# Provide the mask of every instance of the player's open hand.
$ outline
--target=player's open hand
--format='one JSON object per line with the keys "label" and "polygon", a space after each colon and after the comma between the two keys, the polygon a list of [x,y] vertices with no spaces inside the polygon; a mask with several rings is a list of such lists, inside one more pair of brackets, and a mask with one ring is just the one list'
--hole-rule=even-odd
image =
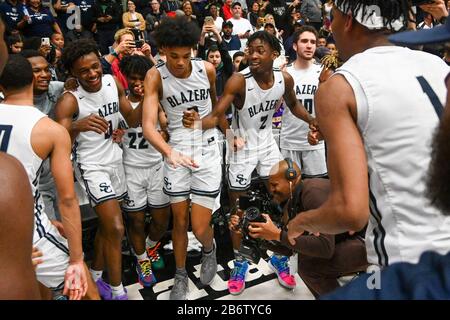
{"label": "player's open hand", "polygon": [[185,167],[189,167],[196,168],[200,167],[194,162],[194,160],[187,156],[175,150],[172,150],[169,156],[166,160],[167,160],[168,164],[174,168],[176,168],[180,166]]}
{"label": "player's open hand", "polygon": [[88,287],[86,271],[83,261],[77,262],[71,262],[68,267],[66,271],[64,282],[64,286],[63,295],[69,296],[69,300],[79,300],[85,296]]}

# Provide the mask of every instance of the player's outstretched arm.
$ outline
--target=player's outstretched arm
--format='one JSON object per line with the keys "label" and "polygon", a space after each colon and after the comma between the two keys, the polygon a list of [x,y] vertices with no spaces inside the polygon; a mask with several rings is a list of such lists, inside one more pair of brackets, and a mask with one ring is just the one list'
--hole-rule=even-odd
{"label": "player's outstretched arm", "polygon": [[318,88],[315,101],[316,112],[320,129],[327,143],[328,161],[328,172],[330,177],[331,189],[329,198],[320,208],[304,212],[292,220],[288,226],[288,235],[290,240],[294,239],[305,230],[314,233],[319,232],[329,234],[336,234],[350,231],[359,231],[366,225],[369,215],[369,202],[367,162],[363,142],[355,122],[356,114],[356,101],[351,87],[342,76],[334,76]]}

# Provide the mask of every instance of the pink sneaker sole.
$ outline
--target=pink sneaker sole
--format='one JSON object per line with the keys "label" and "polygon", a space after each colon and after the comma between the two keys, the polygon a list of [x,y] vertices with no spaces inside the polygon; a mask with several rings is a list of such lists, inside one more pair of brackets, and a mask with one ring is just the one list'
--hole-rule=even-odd
{"label": "pink sneaker sole", "polygon": [[282,287],[287,288],[285,289],[293,290],[296,286],[295,278],[293,284],[289,284],[284,281],[281,276],[278,275],[276,268],[272,265],[271,261],[268,262],[269,266],[274,272],[277,276],[278,281]]}

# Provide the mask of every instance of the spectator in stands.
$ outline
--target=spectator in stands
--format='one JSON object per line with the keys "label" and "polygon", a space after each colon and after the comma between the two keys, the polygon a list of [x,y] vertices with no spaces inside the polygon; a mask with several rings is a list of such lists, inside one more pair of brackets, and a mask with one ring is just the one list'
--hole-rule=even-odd
{"label": "spectator in stands", "polygon": [[151,53],[151,49],[149,45],[144,42],[140,48],[136,47],[135,37],[133,32],[130,30],[125,28],[117,31],[114,36],[115,45],[118,46],[123,43],[125,43],[127,49],[122,51],[117,57],[111,64],[112,73],[119,81],[122,86],[126,89],[128,89],[128,84],[125,77],[120,70],[119,64],[121,60],[124,56],[135,55],[142,55],[148,57],[154,64],[155,62]]}
{"label": "spectator in stands", "polygon": [[67,24],[69,16],[75,12],[75,8],[76,6],[74,2],[69,0],[52,0],[53,7],[57,15],[56,19],[58,24],[60,28],[64,34],[70,29]]}
{"label": "spectator in stands", "polygon": [[280,30],[278,29],[273,15],[271,14],[267,14],[263,17],[265,18],[265,23],[264,27],[267,23],[270,23],[274,28],[275,32],[274,36],[275,35],[279,40],[282,39],[282,35],[284,32],[284,30]]}
{"label": "spectator in stands", "polygon": [[233,23],[233,34],[238,35],[241,41],[241,46],[245,48],[247,41],[248,37],[253,33],[253,27],[248,20],[242,17],[242,7],[240,2],[233,2],[232,7],[233,17],[227,20]]}
{"label": "spectator in stands", "polygon": [[[271,14],[274,19],[273,23],[277,27],[279,31],[284,30],[282,31],[286,32],[289,14],[288,8],[285,0],[270,0],[266,7],[265,11],[265,15],[270,14]],[[282,32],[281,35],[283,34]]]}
{"label": "spectator in stands", "polygon": [[222,17],[219,16],[220,11],[220,7],[216,4],[211,4],[208,9],[209,15],[213,18],[214,24],[219,32],[223,31],[222,30],[222,26],[224,21]]}
{"label": "spectator in stands", "polygon": [[222,8],[223,16],[225,21],[226,21],[232,18],[233,16],[232,10],[232,6],[233,0],[225,0],[223,5]]}
{"label": "spectator in stands", "polygon": [[163,10],[164,11],[168,14],[167,15],[174,17],[177,10],[181,9],[181,4],[179,0],[164,0],[161,2],[161,6]]}
{"label": "spectator in stands", "polygon": [[0,15],[5,25],[6,30],[6,35],[15,34],[19,33],[19,30],[23,30],[29,20],[29,15],[24,15],[24,6],[21,1],[17,0],[7,0],[0,4]]}
{"label": "spectator in stands", "polygon": [[64,44],[65,42],[63,34],[59,33],[53,33],[50,39],[52,45],[57,48],[61,50],[64,48]]}
{"label": "spectator in stands", "polygon": [[[210,25],[204,24],[200,35],[198,56],[202,57],[213,65],[216,70],[216,91],[218,99],[222,94],[226,82],[233,72],[233,66],[231,58],[220,34],[214,24]],[[209,33],[210,37],[206,37]]]}
{"label": "spectator in stands", "polygon": [[286,15],[287,20],[288,20],[285,26],[285,32],[283,33],[283,37],[285,40],[294,33],[295,25],[296,21],[302,20],[303,22],[299,7],[289,7],[287,12]]}
{"label": "spectator in stands", "polygon": [[244,52],[240,51],[237,51],[233,56],[233,70],[234,72],[238,72],[239,70],[239,66],[241,62],[245,55]]}
{"label": "spectator in stands", "polygon": [[182,6],[181,8],[185,16],[187,17],[188,21],[197,23],[198,26],[200,26],[200,24],[198,20],[196,15],[193,14],[193,5],[191,1],[189,0],[185,0],[184,2],[183,0]]}
{"label": "spectator in stands", "polygon": [[150,10],[146,15],[145,17],[146,21],[146,29],[148,33],[152,32],[160,23],[162,18],[166,17],[166,13],[162,10],[159,0],[151,0],[150,5],[151,6]]}
{"label": "spectator in stands", "polygon": [[8,53],[12,54],[21,52],[23,48],[23,41],[21,36],[19,35],[21,34],[17,34],[15,35],[11,35],[6,38],[6,44],[8,49]]}
{"label": "spectator in stands", "polygon": [[115,1],[111,0],[98,0],[94,6],[93,15],[96,22],[96,26],[98,38],[98,43],[100,48],[100,52],[103,54],[109,53],[109,46],[111,46],[114,41],[114,34],[118,28],[118,24],[122,15],[121,9]]}
{"label": "spectator in stands", "polygon": [[128,12],[123,13],[122,18],[122,22],[124,27],[129,28],[140,29],[138,30],[144,31],[146,28],[146,24],[144,19],[142,15],[138,12],[136,12],[136,6],[134,2],[132,1],[128,1],[127,4],[128,8]]}
{"label": "spectator in stands", "polygon": [[254,1],[251,5],[250,9],[247,15],[247,18],[250,22],[254,28],[256,28],[258,17],[259,17],[260,7],[259,3],[256,1]]}
{"label": "spectator in stands", "polygon": [[46,37],[50,38],[54,32],[58,33],[62,33],[60,28],[49,9],[49,8],[42,6],[42,0],[28,0],[26,7],[29,13],[30,22],[26,24],[23,32],[26,37]]}
{"label": "spectator in stands", "polygon": [[233,24],[231,21],[227,21],[223,23],[222,28],[222,38],[228,51],[237,51],[241,50],[241,42],[238,35],[234,35],[233,32]]}
{"label": "spectator in stands", "polygon": [[323,37],[319,36],[317,44],[317,48],[322,47],[326,47],[327,43],[327,41],[325,37]]}
{"label": "spectator in stands", "polygon": [[[289,58],[289,61],[293,61],[295,60],[297,56],[295,51],[293,48],[293,41],[294,37],[292,33],[285,41],[284,44],[284,48],[286,48],[286,54]],[[301,28],[304,24],[304,20],[300,19],[300,20],[295,21],[294,26],[294,30],[293,28],[294,33]]]}
{"label": "spectator in stands", "polygon": [[[82,31],[87,31],[83,33],[89,32],[92,33],[96,32],[96,25],[94,15],[93,17],[95,0],[73,0],[73,1],[77,6],[80,10],[81,19]],[[82,38],[90,38],[94,35],[92,34],[91,33],[91,37],[86,36]],[[74,30],[78,27],[75,25],[76,26],[72,29],[68,29],[70,30]],[[78,30],[81,30],[81,28],[78,28]]]}
{"label": "spectator in stands", "polygon": [[327,46],[325,47],[329,49],[331,54],[335,54],[337,51],[337,50],[336,46],[334,42],[329,42],[325,45]]}
{"label": "spectator in stands", "polygon": [[301,12],[302,16],[306,21],[307,25],[311,25],[316,28],[317,32],[321,29],[323,24],[322,19],[322,5],[321,0],[302,0],[301,3]]}

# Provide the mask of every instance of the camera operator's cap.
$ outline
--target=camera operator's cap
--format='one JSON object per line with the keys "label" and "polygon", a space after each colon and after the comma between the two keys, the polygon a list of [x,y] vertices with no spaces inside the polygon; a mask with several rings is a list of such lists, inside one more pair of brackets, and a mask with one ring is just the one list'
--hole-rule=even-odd
{"label": "camera operator's cap", "polygon": [[224,23],[223,21],[222,28],[225,28],[223,27],[228,26],[232,28],[233,28],[233,23],[230,21],[225,21]]}
{"label": "camera operator's cap", "polygon": [[422,29],[418,31],[407,31],[398,33],[391,35],[388,39],[393,43],[400,45],[417,45],[437,43],[450,41],[450,16],[444,25],[442,25],[429,29]]}

